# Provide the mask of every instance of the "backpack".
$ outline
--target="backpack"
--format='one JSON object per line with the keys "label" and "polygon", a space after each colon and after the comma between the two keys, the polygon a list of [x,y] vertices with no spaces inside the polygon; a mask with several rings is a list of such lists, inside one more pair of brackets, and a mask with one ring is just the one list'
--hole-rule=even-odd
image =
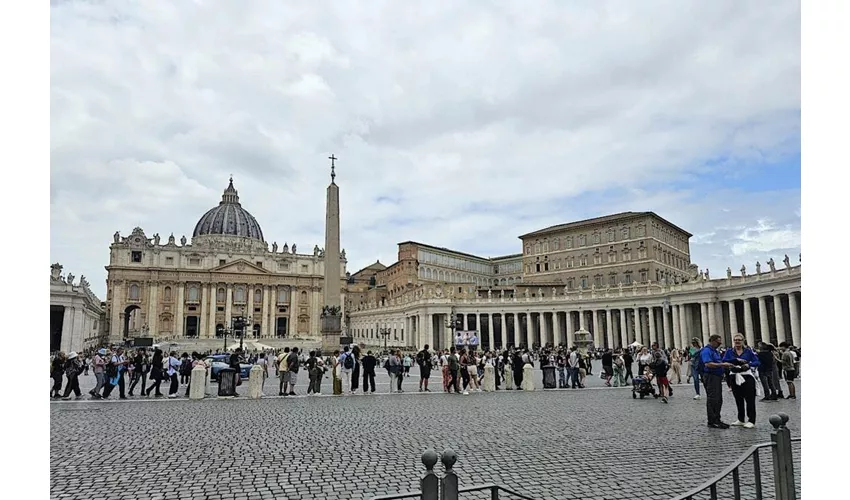
{"label": "backpack", "polygon": [[192,364],[190,359],[189,358],[185,358],[181,363],[181,369],[180,367],[181,375],[182,375],[186,376],[191,375],[192,368]]}
{"label": "backpack", "polygon": [[105,373],[107,377],[111,379],[118,375],[118,369],[116,365],[111,362],[110,362],[106,365],[105,369]]}
{"label": "backpack", "polygon": [[420,367],[424,365],[425,361],[425,355],[424,351],[420,351],[416,356],[415,360],[416,362]]}
{"label": "backpack", "polygon": [[697,375],[701,375],[705,373],[705,365],[702,359],[702,354],[704,346],[697,351],[696,356],[696,366],[695,364]]}
{"label": "backpack", "polygon": [[343,367],[348,370],[353,369],[354,365],[354,361],[352,355],[348,354],[345,358],[343,362]]}

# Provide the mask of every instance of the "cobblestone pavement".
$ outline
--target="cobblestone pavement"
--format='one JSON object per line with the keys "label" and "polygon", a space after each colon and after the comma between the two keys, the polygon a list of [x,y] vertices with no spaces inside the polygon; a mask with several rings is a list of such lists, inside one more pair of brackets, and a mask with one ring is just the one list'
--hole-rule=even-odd
{"label": "cobblestone pavement", "polygon": [[[503,484],[535,498],[627,499],[668,497],[692,487],[723,468],[751,445],[769,440],[768,415],[781,411],[789,413],[792,435],[800,436],[800,400],[758,403],[758,426],[754,429],[713,430],[705,427],[705,402],[692,400],[693,388],[676,386],[669,405],[654,399],[633,400],[629,390],[610,388],[524,392],[473,393],[467,396],[438,393],[341,397],[313,397],[246,399],[88,401],[51,403],[51,498],[74,499],[126,498],[281,499],[360,499],[382,494],[415,490],[424,469],[420,461],[422,450],[451,448],[460,455],[456,467],[462,486],[490,482]],[[769,453],[762,454],[763,480],[768,490],[773,489]],[[724,419],[734,421],[735,405],[731,394],[724,391]],[[742,481],[752,480],[752,465],[742,472]],[[731,478],[719,493],[731,492]],[[461,498],[489,498],[482,495],[466,495]]]}

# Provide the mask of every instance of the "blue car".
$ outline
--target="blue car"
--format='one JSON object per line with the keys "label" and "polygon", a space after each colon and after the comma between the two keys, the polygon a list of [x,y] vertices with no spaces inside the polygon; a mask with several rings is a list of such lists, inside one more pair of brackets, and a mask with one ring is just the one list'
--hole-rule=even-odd
{"label": "blue car", "polygon": [[[218,372],[223,369],[230,368],[229,364],[230,354],[217,354],[206,357],[206,362],[211,366],[211,375],[213,380],[218,380]],[[247,363],[240,363],[241,379],[248,379],[252,365]]]}

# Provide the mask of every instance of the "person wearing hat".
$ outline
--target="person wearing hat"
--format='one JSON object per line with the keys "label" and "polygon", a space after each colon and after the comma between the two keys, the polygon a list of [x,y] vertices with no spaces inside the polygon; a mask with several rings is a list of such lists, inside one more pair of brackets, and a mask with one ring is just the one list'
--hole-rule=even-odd
{"label": "person wearing hat", "polygon": [[100,348],[95,355],[92,362],[93,372],[96,378],[96,386],[89,392],[94,399],[101,399],[101,391],[104,385],[104,373],[106,362],[105,358],[109,352],[104,348]]}
{"label": "person wearing hat", "polygon": [[82,366],[77,353],[72,351],[68,356],[64,366],[64,372],[68,380],[62,400],[70,400],[70,393],[73,391],[77,400],[82,398],[81,391],[79,385],[79,375],[82,370]]}

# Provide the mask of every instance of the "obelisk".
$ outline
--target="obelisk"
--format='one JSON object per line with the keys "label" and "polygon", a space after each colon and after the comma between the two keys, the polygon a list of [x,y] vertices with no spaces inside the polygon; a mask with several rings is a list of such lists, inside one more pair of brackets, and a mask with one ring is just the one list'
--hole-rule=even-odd
{"label": "obelisk", "polygon": [[326,222],[323,293],[324,305],[322,315],[322,353],[331,353],[340,346],[340,338],[342,329],[341,298],[340,289],[341,283],[340,234],[339,189],[335,182],[335,162],[337,158],[332,154],[329,158],[331,162],[331,182],[327,189]]}

